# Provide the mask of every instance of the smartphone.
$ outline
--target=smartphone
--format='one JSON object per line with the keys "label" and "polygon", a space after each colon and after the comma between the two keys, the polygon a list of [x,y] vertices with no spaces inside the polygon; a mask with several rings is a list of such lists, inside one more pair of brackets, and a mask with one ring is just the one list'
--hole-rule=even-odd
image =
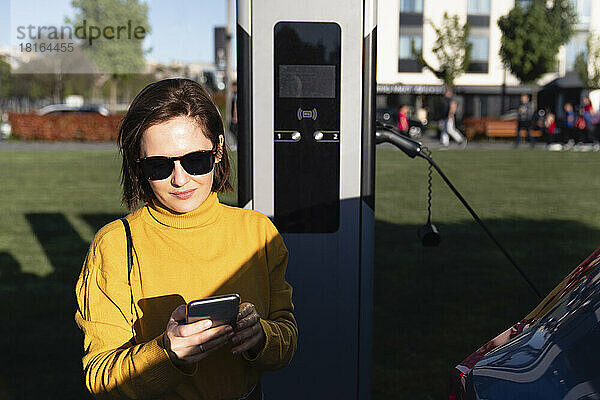
{"label": "smartphone", "polygon": [[186,323],[190,323],[209,318],[212,322],[211,328],[223,325],[229,325],[235,328],[237,317],[239,311],[240,297],[238,294],[230,294],[226,295],[216,296],[190,301],[187,305],[186,310]]}

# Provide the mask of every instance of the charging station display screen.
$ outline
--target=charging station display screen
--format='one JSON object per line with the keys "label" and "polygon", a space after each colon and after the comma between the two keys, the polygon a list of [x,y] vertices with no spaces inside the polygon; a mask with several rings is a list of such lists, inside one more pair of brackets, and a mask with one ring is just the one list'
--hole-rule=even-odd
{"label": "charging station display screen", "polygon": [[341,26],[332,22],[306,22],[280,21],[274,27],[274,63],[273,67],[274,123],[274,222],[281,233],[332,233],[339,231],[340,221],[340,142],[342,134],[340,130],[341,102],[340,94],[341,80]]}
{"label": "charging station display screen", "polygon": [[336,92],[336,76],[335,65],[279,65],[279,97],[286,98],[335,98]]}

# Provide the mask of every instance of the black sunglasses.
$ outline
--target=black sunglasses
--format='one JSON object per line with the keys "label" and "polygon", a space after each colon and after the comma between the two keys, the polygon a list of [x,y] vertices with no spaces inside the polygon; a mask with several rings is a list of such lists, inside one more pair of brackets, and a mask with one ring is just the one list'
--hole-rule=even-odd
{"label": "black sunglasses", "polygon": [[184,170],[191,175],[203,175],[209,173],[213,168],[215,160],[216,150],[200,150],[177,157],[157,156],[144,157],[137,160],[141,167],[144,174],[148,180],[162,180],[167,178],[172,174],[174,167],[174,162],[179,160]]}

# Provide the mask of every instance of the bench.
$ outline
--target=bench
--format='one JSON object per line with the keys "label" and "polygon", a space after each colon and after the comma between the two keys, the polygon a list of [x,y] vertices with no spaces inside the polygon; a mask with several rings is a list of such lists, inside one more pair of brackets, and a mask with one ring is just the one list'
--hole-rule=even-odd
{"label": "bench", "polygon": [[[516,134],[517,124],[517,120],[510,120],[506,121],[498,120],[496,121],[487,121],[485,124],[485,135],[488,137],[514,137]],[[541,137],[542,133],[540,130],[531,128],[530,130],[532,137]],[[520,133],[521,137],[526,137],[526,133],[525,129],[521,129]]]}
{"label": "bench", "polygon": [[485,135],[489,137],[514,137],[516,133],[517,122],[513,120],[514,121],[490,121],[485,124]]}
{"label": "bench", "polygon": [[[502,120],[495,117],[484,117],[480,118],[466,118],[464,121],[465,134],[470,141],[477,136],[484,136],[490,138],[514,138],[516,134],[517,122],[516,120]],[[531,133],[533,137],[542,137],[542,132],[538,129],[531,129]],[[525,138],[526,134],[525,131],[521,129],[521,136]]]}

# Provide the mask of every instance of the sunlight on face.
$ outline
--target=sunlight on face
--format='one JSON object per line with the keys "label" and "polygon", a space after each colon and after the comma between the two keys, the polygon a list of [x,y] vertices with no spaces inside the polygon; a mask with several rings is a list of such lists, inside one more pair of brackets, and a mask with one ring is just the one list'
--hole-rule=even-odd
{"label": "sunlight on face", "polygon": [[[167,156],[171,157],[180,156],[199,150],[209,150],[213,149],[212,143],[205,135],[201,127],[192,119],[185,117],[177,117],[163,123],[151,126],[143,134],[141,142],[141,157],[158,156]],[[214,168],[209,173],[202,175],[190,175],[182,167],[180,161],[175,161],[174,170],[168,178],[162,180],[148,181],[158,201],[171,210],[182,213],[192,211],[199,207],[206,199],[210,193],[214,175]],[[220,136],[220,148],[224,137]],[[215,163],[220,162],[220,158],[216,158]]]}

